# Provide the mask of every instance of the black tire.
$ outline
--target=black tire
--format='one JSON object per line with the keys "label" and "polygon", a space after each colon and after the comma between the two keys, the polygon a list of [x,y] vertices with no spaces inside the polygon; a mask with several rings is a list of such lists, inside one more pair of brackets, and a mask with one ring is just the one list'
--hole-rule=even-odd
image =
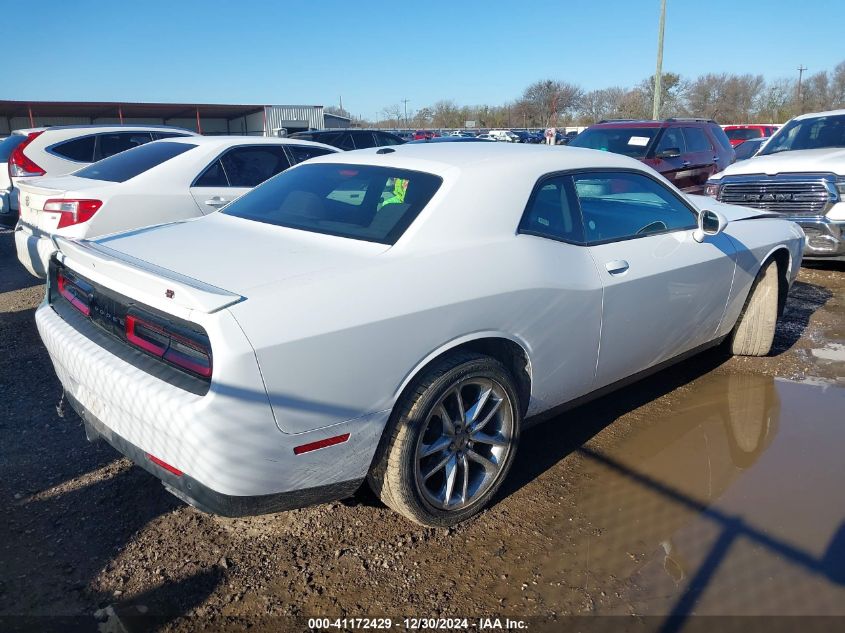
{"label": "black tire", "polygon": [[735,325],[731,341],[731,351],[734,355],[765,356],[770,352],[775,333],[778,313],[779,291],[778,268],[775,260],[769,260],[761,269],[753,283],[746,304]]}
{"label": "black tire", "polygon": [[[512,465],[518,444],[522,410],[513,378],[503,364],[493,358],[475,353],[457,352],[437,361],[412,382],[395,406],[368,477],[369,485],[387,506],[418,524],[434,527],[447,527],[460,523],[481,511],[497,491]],[[476,497],[462,507],[446,508],[435,506],[430,500],[430,491],[423,476],[419,451],[426,447],[424,440],[431,432],[432,416],[437,420],[436,408],[454,393],[472,393],[474,379],[496,385],[496,392],[507,397],[488,399],[478,407],[483,411],[493,410],[494,420],[510,421],[506,431],[496,436],[509,438],[497,465],[498,471],[485,485],[478,484]],[[454,461],[452,481],[458,476],[454,474],[464,467],[468,481],[473,470],[477,470],[470,453],[486,450],[487,445],[470,441],[462,465]],[[435,462],[455,448],[455,443],[432,457]],[[449,465],[444,467],[444,489],[448,491],[446,480]],[[470,500],[466,484],[463,490],[464,498]],[[465,434],[470,432],[471,423],[465,423]],[[475,476],[486,477],[487,469]],[[450,495],[447,491],[445,504],[449,504]],[[460,422],[461,416],[456,414],[454,422]],[[490,407],[499,402],[498,409]],[[457,424],[452,430],[461,428]]]}

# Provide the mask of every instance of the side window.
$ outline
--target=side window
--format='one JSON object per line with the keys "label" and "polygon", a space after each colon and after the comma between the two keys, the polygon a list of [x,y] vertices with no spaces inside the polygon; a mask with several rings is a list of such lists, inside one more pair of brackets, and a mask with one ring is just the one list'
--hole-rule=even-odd
{"label": "side window", "polygon": [[372,132],[366,131],[359,131],[352,134],[356,150],[359,149],[375,147],[376,145]]}
{"label": "side window", "polygon": [[661,184],[644,175],[630,172],[593,172],[573,175],[573,179],[582,214],[586,239],[589,244],[644,236],[655,233],[690,229],[696,227],[696,215],[676,195]]}
{"label": "side window", "polygon": [[352,137],[350,133],[344,133],[338,138],[336,138],[330,141],[325,141],[320,140],[344,150],[352,150],[356,149],[355,145],[353,142]]}
{"label": "side window", "polygon": [[713,147],[702,128],[686,127],[683,130],[684,137],[686,141],[687,149],[690,152],[700,152],[713,151]]}
{"label": "side window", "polygon": [[67,141],[56,145],[51,148],[52,152],[67,159],[80,162],[90,163],[94,161],[95,136],[92,135]]}
{"label": "side window", "polygon": [[295,163],[299,163],[312,158],[332,153],[331,151],[324,148],[318,147],[294,145],[286,145],[287,148],[291,154]]}
{"label": "side window", "polygon": [[97,135],[97,150],[95,154],[95,159],[100,160],[152,141],[150,133],[146,132],[122,132],[120,133],[109,133]]}
{"label": "side window", "polygon": [[229,185],[227,178],[220,159],[216,159],[194,182],[192,187],[228,187]]}
{"label": "side window", "polygon": [[571,176],[558,176],[543,181],[530,200],[519,226],[519,232],[565,241],[583,243],[584,239],[582,223],[574,193]]}
{"label": "side window", "polygon": [[722,128],[718,125],[714,123],[709,123],[708,128],[711,135],[722,148],[729,152],[732,148],[730,141]]}
{"label": "side window", "polygon": [[375,132],[376,139],[379,146],[391,146],[401,144],[401,142],[392,135],[380,132]]}
{"label": "side window", "polygon": [[289,168],[290,164],[281,146],[250,146],[234,148],[225,153],[220,159],[229,181],[229,185],[233,187],[254,187],[275,175]]}
{"label": "side window", "polygon": [[686,144],[680,128],[667,128],[664,132],[656,150],[658,154],[671,149],[677,149],[680,154],[687,153]]}

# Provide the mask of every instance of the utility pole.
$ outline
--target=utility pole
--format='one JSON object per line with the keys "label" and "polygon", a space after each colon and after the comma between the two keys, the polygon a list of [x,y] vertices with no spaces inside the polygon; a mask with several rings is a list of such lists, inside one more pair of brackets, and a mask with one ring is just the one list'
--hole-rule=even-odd
{"label": "utility pole", "polygon": [[798,98],[799,114],[803,114],[803,103],[802,86],[802,82],[803,72],[808,69],[801,64],[800,64],[797,70],[799,71],[798,90]]}
{"label": "utility pole", "polygon": [[404,104],[404,110],[405,128],[408,129],[408,122],[407,107],[407,103],[410,101],[406,98],[400,101]]}
{"label": "utility pole", "polygon": [[659,119],[662,89],[662,72],[663,50],[666,4],[666,0],[661,0],[661,10],[659,22],[658,42],[656,71],[654,81],[654,94],[652,118],[655,120]]}

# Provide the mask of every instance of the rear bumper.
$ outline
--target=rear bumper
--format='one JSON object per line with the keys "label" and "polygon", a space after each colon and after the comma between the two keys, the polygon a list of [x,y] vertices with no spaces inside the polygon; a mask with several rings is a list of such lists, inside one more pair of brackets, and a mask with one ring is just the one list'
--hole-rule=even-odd
{"label": "rear bumper", "polygon": [[15,243],[18,259],[25,268],[33,275],[42,279],[46,279],[49,260],[56,251],[55,246],[51,239],[28,225],[19,222],[15,229]]}
{"label": "rear bumper", "polygon": [[133,462],[159,479],[167,490],[183,501],[204,512],[230,517],[252,516],[295,509],[339,499],[352,495],[361,485],[364,478],[283,493],[247,496],[227,495],[214,490],[186,474],[177,475],[151,461],[147,453],[110,429],[69,393],[65,391],[65,396],[73,409],[84,422],[88,439],[93,442],[102,439]]}
{"label": "rear bumper", "polygon": [[825,217],[812,217],[808,218],[789,218],[802,227],[807,237],[803,258],[807,260],[845,260],[845,221],[833,221]]}
{"label": "rear bumper", "polygon": [[[253,351],[233,317],[223,310],[203,324],[213,341],[226,341],[215,350],[215,376],[207,393],[192,393],[158,374],[150,357],[114,339],[68,305],[52,306],[45,301],[35,313],[36,324],[65,393],[92,433],[109,441],[116,449],[162,480],[171,492],[200,509],[229,516],[272,512],[343,497],[355,489],[366,475],[389,412],[382,412],[297,434],[285,434],[278,429]],[[295,453],[297,447],[348,433],[347,442],[300,454]],[[150,454],[184,473],[178,477],[149,461]]]}

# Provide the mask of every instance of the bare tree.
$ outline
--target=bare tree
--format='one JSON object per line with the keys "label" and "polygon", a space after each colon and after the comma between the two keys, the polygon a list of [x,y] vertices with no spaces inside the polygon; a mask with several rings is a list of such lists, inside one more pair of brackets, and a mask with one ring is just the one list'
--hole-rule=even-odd
{"label": "bare tree", "polygon": [[570,83],[546,79],[534,83],[527,87],[523,94],[522,101],[533,113],[535,118],[544,125],[556,124],[561,116],[565,117],[576,109],[583,91],[579,86]]}
{"label": "bare tree", "polygon": [[811,112],[823,111],[831,109],[833,100],[831,93],[830,80],[827,71],[821,71],[807,78],[802,89],[803,97],[804,111]]}
{"label": "bare tree", "polygon": [[403,111],[399,104],[393,104],[382,109],[381,113],[386,120],[390,121],[390,125],[395,125],[398,129],[400,126]]}
{"label": "bare tree", "polygon": [[831,107],[836,108],[845,108],[845,60],[834,68],[832,75],[830,89]]}
{"label": "bare tree", "polygon": [[[684,100],[689,84],[677,73],[668,72],[661,75],[661,85],[660,114],[661,118],[681,115],[685,113],[685,105]],[[642,96],[646,99],[649,104],[653,104],[654,98],[654,77],[652,76],[640,82],[638,88]],[[642,115],[642,118],[651,118],[652,106],[648,105],[646,114]]]}
{"label": "bare tree", "polygon": [[786,121],[793,116],[797,110],[795,100],[796,88],[794,80],[782,78],[767,84],[758,100],[758,109],[756,118],[760,121],[777,123]]}

